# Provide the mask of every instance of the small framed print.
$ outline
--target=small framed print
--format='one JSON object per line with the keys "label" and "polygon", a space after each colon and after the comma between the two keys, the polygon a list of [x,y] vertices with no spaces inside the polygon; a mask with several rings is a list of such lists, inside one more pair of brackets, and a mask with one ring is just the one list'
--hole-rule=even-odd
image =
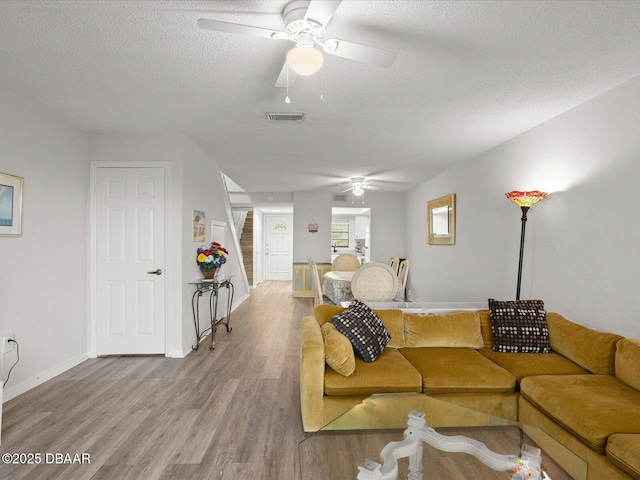
{"label": "small framed print", "polygon": [[22,232],[22,207],[23,185],[23,178],[2,173],[0,173],[0,236],[21,236]]}
{"label": "small framed print", "polygon": [[205,242],[205,212],[193,209],[193,242]]}

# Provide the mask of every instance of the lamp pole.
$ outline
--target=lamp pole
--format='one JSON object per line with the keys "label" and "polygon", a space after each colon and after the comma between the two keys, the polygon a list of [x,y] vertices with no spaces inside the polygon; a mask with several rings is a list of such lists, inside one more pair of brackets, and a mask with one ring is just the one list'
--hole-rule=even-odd
{"label": "lamp pole", "polygon": [[519,259],[518,272],[517,283],[516,300],[520,300],[521,282],[522,271],[523,261],[523,255],[525,238],[525,234],[527,217],[527,213],[530,207],[528,206],[521,206],[522,213],[521,222],[521,235],[520,246]]}

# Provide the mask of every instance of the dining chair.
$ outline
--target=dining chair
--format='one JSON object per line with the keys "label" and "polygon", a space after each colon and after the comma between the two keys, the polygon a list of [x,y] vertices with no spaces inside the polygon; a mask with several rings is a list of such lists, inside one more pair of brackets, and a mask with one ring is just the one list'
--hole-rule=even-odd
{"label": "dining chair", "polygon": [[322,290],[318,269],[316,263],[311,259],[308,260],[309,263],[311,280],[313,292],[314,306],[314,310],[318,305],[327,304],[332,304],[329,298],[323,295]]}
{"label": "dining chair", "polygon": [[359,268],[360,264],[358,260],[354,255],[348,254],[339,254],[334,260],[332,264],[332,270],[337,271],[355,271]]}
{"label": "dining chair", "polygon": [[392,257],[390,260],[389,265],[392,270],[397,274],[398,273],[399,265],[399,257]]}
{"label": "dining chair", "polygon": [[354,298],[363,302],[385,302],[392,301],[395,297],[398,291],[399,281],[398,276],[394,270],[387,264],[379,262],[371,262],[363,265],[356,270],[351,281],[351,291]]}
{"label": "dining chair", "polygon": [[405,259],[400,262],[398,271],[398,275],[400,286],[402,301],[406,298],[406,285],[408,274],[410,263],[408,259]]}

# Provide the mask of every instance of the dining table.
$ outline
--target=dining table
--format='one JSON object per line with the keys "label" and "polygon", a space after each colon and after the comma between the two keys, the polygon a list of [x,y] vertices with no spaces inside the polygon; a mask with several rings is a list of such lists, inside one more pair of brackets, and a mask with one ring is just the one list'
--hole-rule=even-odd
{"label": "dining table", "polygon": [[329,271],[323,275],[322,289],[322,293],[331,300],[335,304],[339,306],[341,302],[352,301],[354,298],[351,292],[351,280],[355,272],[353,271]]}

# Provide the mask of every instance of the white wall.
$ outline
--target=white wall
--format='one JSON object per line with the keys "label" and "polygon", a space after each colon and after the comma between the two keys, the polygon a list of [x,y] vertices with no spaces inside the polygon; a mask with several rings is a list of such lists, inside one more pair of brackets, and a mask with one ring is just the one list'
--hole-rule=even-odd
{"label": "white wall", "polygon": [[[531,209],[528,216],[521,298],[541,298],[549,311],[557,311],[575,321],[595,328],[640,338],[640,298],[637,279],[640,268],[640,224],[635,221],[637,214],[636,202],[640,173],[640,77],[624,84],[410,191],[407,196],[407,252],[412,262],[409,278],[409,297],[414,300],[437,301],[484,301],[488,298],[515,299],[520,235],[520,209],[503,195],[510,190],[537,189],[550,192],[549,197]],[[449,193],[457,193],[456,246],[431,246],[426,243],[426,202]]]}
{"label": "white wall", "polygon": [[[83,134],[42,109],[0,89],[0,172],[24,177],[22,237],[0,237],[0,334],[12,332],[19,343],[20,361],[13,371],[5,392],[5,401],[86,359],[87,179],[87,145]],[[15,359],[15,349],[6,358],[9,367]]]}
{"label": "white wall", "polygon": [[[307,257],[311,257],[316,263],[331,263],[330,247],[331,243],[331,217],[332,193],[306,192],[294,192],[293,197],[294,208],[293,257],[293,263],[302,263],[307,262]],[[313,221],[319,225],[317,233],[310,233],[307,225]]]}
{"label": "white wall", "polygon": [[[318,263],[331,263],[331,229],[332,207],[343,207],[352,205],[343,203],[333,203],[333,193],[305,192],[294,192],[293,200],[294,204],[294,262],[306,262],[309,255]],[[371,242],[370,257],[371,261],[388,262],[389,258],[395,256],[404,257],[405,247],[405,210],[404,193],[367,192],[364,207],[371,208]],[[307,226],[313,219],[319,226],[318,232],[314,234],[309,233]]]}
{"label": "white wall", "polygon": [[391,257],[406,258],[405,251],[406,218],[405,205],[405,193],[372,192],[368,191],[365,195],[365,206],[371,208],[370,233],[371,240],[370,257],[371,261],[387,263]]}

